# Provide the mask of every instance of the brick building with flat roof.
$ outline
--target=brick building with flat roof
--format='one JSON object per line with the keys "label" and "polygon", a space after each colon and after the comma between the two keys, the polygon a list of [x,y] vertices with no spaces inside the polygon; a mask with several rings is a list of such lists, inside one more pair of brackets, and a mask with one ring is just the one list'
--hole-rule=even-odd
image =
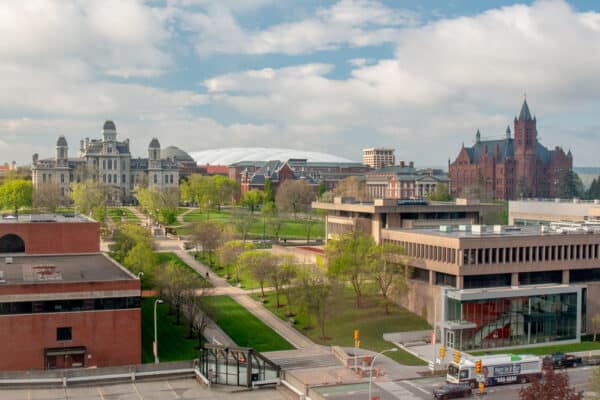
{"label": "brick building with flat roof", "polygon": [[0,223],[0,321],[0,370],[51,369],[136,364],[141,361],[140,281],[126,269],[99,251],[99,238],[98,223],[79,216],[45,216],[20,216],[16,218],[4,218]]}

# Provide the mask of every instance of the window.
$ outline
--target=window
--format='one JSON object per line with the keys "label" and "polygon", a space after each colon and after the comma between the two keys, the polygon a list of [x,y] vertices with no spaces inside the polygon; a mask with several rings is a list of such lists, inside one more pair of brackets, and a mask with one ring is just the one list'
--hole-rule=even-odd
{"label": "window", "polygon": [[60,181],[61,179],[61,183],[64,183],[64,174],[61,174],[61,178]]}
{"label": "window", "polygon": [[103,165],[103,169],[106,169],[106,160],[103,160],[103,164],[102,162]]}
{"label": "window", "polygon": [[57,332],[56,337],[57,335],[57,341],[68,341],[72,340],[72,328],[70,327],[59,327],[58,329],[57,327]]}
{"label": "window", "polygon": [[108,161],[108,169],[112,169],[112,161],[110,158]]}
{"label": "window", "polygon": [[157,184],[158,183],[158,179],[156,174],[153,175],[153,180],[154,184]]}

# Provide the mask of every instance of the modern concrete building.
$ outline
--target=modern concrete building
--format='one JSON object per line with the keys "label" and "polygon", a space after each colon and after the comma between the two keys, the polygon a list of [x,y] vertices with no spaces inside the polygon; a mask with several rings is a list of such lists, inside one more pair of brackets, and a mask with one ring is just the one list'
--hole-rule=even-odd
{"label": "modern concrete building", "polygon": [[358,202],[352,198],[342,197],[336,197],[333,202],[312,202],[312,208],[324,210],[326,214],[326,238],[330,239],[355,229],[372,235],[377,243],[381,242],[385,231],[400,228],[437,227],[441,224],[457,225],[464,224],[476,224],[480,222],[484,213],[500,210],[500,206],[492,204],[482,204],[478,201],[468,201],[464,199],[459,199],[454,202],[428,202],[419,200],[376,199],[369,202]]}
{"label": "modern concrete building", "polygon": [[68,368],[138,364],[141,360],[140,280],[99,250],[99,224],[81,216],[35,215],[21,215],[17,218],[3,218],[0,222],[0,335],[0,370],[20,370]]}
{"label": "modern concrete building", "polygon": [[449,181],[447,174],[441,170],[429,168],[425,169],[416,169],[412,160],[406,165],[404,161],[400,161],[400,165],[390,166],[368,172],[365,175],[365,182],[369,193],[372,198],[405,199],[424,199],[430,194],[434,193],[438,185],[443,184],[448,185]]}
{"label": "modern concrete building", "polygon": [[109,201],[115,204],[132,201],[132,190],[137,185],[167,189],[177,189],[179,185],[179,173],[176,161],[170,158],[161,158],[161,152],[160,143],[156,137],[151,140],[148,147],[148,158],[132,158],[129,147],[129,138],[118,142],[116,126],[113,121],[106,121],[103,126],[101,139],[89,139],[81,140],[79,157],[69,159],[68,152],[69,146],[64,136],[60,136],[57,141],[55,158],[39,159],[37,154],[33,154],[32,167],[32,182],[35,187],[53,184],[63,197],[70,192],[70,184],[90,178],[114,190],[108,191]]}
{"label": "modern concrete building", "polygon": [[363,163],[371,168],[375,169],[379,169],[395,165],[395,160],[394,149],[384,148],[366,148],[368,149],[363,149],[362,158]]}
{"label": "modern concrete building", "polygon": [[576,199],[574,200],[563,200],[559,199],[547,200],[542,200],[532,199],[528,200],[509,201],[509,224],[514,225],[548,225],[553,222],[562,221],[575,222],[600,220],[600,200],[585,201]]}
{"label": "modern concrete building", "polygon": [[402,245],[408,254],[410,268],[408,296],[402,300],[411,311],[421,313],[425,310],[428,321],[433,322],[433,315],[437,314],[444,345],[463,350],[538,345],[545,345],[549,343],[578,341],[591,322],[592,317],[600,311],[600,226],[569,231],[544,227],[528,227],[464,225],[458,228],[449,226],[426,229],[386,229],[381,232],[381,241]]}

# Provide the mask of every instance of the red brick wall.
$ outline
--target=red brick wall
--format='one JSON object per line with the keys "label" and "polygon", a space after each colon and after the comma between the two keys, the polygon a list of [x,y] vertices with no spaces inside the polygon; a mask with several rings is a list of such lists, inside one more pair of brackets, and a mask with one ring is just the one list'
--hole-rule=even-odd
{"label": "red brick wall", "polygon": [[58,282],[48,282],[33,284],[8,285],[0,286],[0,295],[31,294],[60,293],[70,293],[92,291],[105,291],[128,290],[140,290],[140,281],[135,279],[128,279],[130,280],[98,282],[80,282],[76,283]]}
{"label": "red brick wall", "polygon": [[25,252],[28,254],[48,254],[100,252],[99,225],[97,222],[47,222],[36,222],[34,223],[0,223],[0,237],[9,234],[15,234],[22,238],[25,243]]}
{"label": "red brick wall", "polygon": [[[0,316],[0,370],[17,370],[44,369],[44,349],[51,348],[86,346],[85,366],[109,366],[133,364],[141,363],[141,318],[139,309],[115,310],[82,312]],[[56,331],[57,327],[72,327],[72,341],[56,342]]]}

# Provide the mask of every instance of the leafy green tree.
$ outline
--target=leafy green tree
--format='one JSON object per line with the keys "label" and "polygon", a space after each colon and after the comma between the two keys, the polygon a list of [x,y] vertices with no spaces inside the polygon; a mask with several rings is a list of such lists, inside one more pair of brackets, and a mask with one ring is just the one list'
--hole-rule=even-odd
{"label": "leafy green tree", "polygon": [[297,217],[297,213],[309,211],[311,203],[315,198],[315,194],[313,190],[304,179],[295,180],[289,179],[283,182],[277,190],[276,199],[276,203],[277,207],[280,211],[292,213],[295,220]]}
{"label": "leafy green tree", "polygon": [[122,224],[115,232],[113,236],[113,242],[110,247],[110,249],[114,256],[118,261],[122,262],[130,251],[137,245],[141,245],[153,249],[153,241],[149,231],[141,226],[133,224]]}
{"label": "leafy green tree", "polygon": [[329,276],[340,281],[349,282],[355,293],[355,302],[356,308],[360,308],[363,294],[365,281],[368,279],[372,268],[373,258],[372,254],[375,248],[375,244],[371,236],[357,231],[353,231],[343,235],[337,240],[330,240],[326,245],[325,250],[329,266]]}
{"label": "leafy green tree", "polygon": [[261,291],[261,296],[265,298],[264,289],[264,285],[270,277],[272,277],[277,267],[278,261],[277,257],[269,252],[262,250],[251,250],[243,253],[239,256],[237,261],[241,268],[247,270],[259,284]]}
{"label": "leafy green tree", "polygon": [[153,219],[165,225],[169,225],[175,222],[179,203],[179,191],[171,188],[167,189],[161,189],[153,187],[151,188],[137,188],[135,195],[143,212],[150,216]]}
{"label": "leafy green tree", "polygon": [[263,203],[264,193],[258,190],[254,189],[244,193],[241,198],[240,204],[245,207],[252,213]]}
{"label": "leafy green tree", "polygon": [[76,208],[80,213],[87,215],[96,215],[96,217],[102,214],[102,210],[105,210],[107,202],[104,189],[101,184],[95,182],[91,179],[80,182],[75,182],[71,184],[71,190],[70,194]]}
{"label": "leafy green tree", "polygon": [[436,184],[436,188],[435,191],[429,194],[429,200],[434,201],[452,201],[453,199],[449,191],[448,185],[439,183],[441,184]]}
{"label": "leafy green tree", "polygon": [[181,313],[184,308],[188,308],[190,304],[194,299],[196,290],[205,286],[204,281],[199,278],[198,274],[173,262],[169,263],[159,268],[156,273],[156,281],[161,291],[161,295],[169,303],[171,307],[175,309],[176,315],[176,325],[181,325]]}
{"label": "leafy green tree", "polygon": [[403,292],[406,287],[405,273],[406,265],[406,252],[402,246],[391,243],[383,243],[375,246],[375,251],[371,253],[374,259],[372,263],[372,272],[373,278],[384,301],[385,311],[386,315],[390,313],[389,308],[392,303],[391,296],[395,294],[397,295]]}
{"label": "leafy green tree", "polygon": [[0,186],[0,201],[3,208],[8,208],[15,211],[14,212],[17,216],[19,209],[32,206],[32,199],[33,189],[31,181],[20,179],[13,179]]}
{"label": "leafy green tree", "polygon": [[320,181],[318,187],[318,195],[319,199],[327,190],[327,187],[324,181]]}
{"label": "leafy green tree", "polygon": [[585,192],[584,186],[578,174],[570,169],[561,171],[559,178],[559,197],[567,199],[574,198],[581,198],[584,196]]}
{"label": "leafy green tree", "polygon": [[231,270],[233,268],[237,282],[239,282],[239,277],[240,267],[238,261],[239,256],[246,251],[254,250],[256,247],[251,243],[238,240],[224,242],[217,250],[217,257],[218,263],[226,269],[228,277],[232,275]]}
{"label": "leafy green tree", "polygon": [[239,186],[236,181],[220,175],[216,175],[210,178],[213,180],[214,192],[214,196],[212,196],[214,200],[214,204],[219,212],[221,209],[222,205],[231,203],[234,197],[239,190]]}
{"label": "leafy green tree", "polygon": [[587,196],[588,199],[600,199],[600,175],[597,179],[593,179],[593,180],[588,191]]}
{"label": "leafy green tree", "polygon": [[154,253],[153,248],[146,243],[138,243],[127,253],[122,262],[125,267],[135,274],[140,272],[144,272],[144,276],[146,280],[151,281],[155,278],[153,274],[155,268],[158,264],[158,255]]}
{"label": "leafy green tree", "polygon": [[275,200],[272,184],[271,180],[269,178],[265,178],[264,189],[264,196],[263,200],[265,204],[274,204]]}

